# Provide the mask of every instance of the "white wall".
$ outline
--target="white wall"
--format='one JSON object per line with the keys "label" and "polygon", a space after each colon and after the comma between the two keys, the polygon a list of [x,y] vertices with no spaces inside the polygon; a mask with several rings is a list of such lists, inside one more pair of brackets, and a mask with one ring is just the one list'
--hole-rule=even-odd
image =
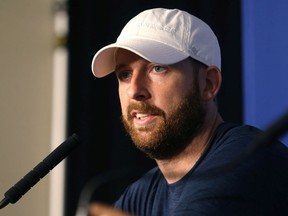
{"label": "white wall", "polygon": [[[5,192],[45,157],[51,150],[50,143],[51,145],[52,92],[53,58],[53,45],[54,41],[53,28],[53,0],[30,0],[26,1],[20,0],[1,0],[0,5],[0,122],[0,200],[4,197]],[[35,215],[48,216],[49,212],[49,178],[45,177],[15,204],[10,204],[3,209],[0,209],[0,215],[7,216],[33,216]]]}

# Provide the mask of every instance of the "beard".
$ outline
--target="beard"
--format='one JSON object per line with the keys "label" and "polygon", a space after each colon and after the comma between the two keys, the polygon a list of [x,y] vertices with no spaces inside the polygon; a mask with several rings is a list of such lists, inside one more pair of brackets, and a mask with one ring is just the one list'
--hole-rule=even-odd
{"label": "beard", "polygon": [[[192,88],[189,92],[183,99],[179,105],[168,115],[162,110],[154,105],[150,105],[144,102],[133,103],[128,106],[127,113],[127,119],[122,115],[122,122],[127,132],[130,136],[136,147],[148,155],[151,159],[170,159],[177,155],[185,149],[197,135],[201,129],[203,125],[205,117],[205,110],[201,102],[198,83],[193,83]],[[144,113],[152,113],[160,117],[155,124],[139,129],[134,128],[133,121],[133,117],[129,114],[134,108]],[[139,130],[147,132],[145,136],[139,134]]]}

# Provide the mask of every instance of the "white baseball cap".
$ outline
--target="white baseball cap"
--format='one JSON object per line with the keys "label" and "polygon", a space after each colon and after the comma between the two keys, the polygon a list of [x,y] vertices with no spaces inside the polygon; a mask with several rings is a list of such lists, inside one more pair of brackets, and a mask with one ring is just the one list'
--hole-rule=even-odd
{"label": "white baseball cap", "polygon": [[189,56],[203,63],[208,66],[217,66],[221,71],[221,54],[219,44],[217,38],[209,26],[204,22],[198,18],[182,10],[176,9],[155,8],[143,11],[130,20],[124,27],[118,37],[116,42],[106,46],[99,50],[94,56],[92,62],[92,68],[93,74],[97,77],[103,77],[111,73],[115,70],[115,52],[119,47],[130,51],[142,57],[150,62],[166,65],[170,65],[181,61],[189,57]]}

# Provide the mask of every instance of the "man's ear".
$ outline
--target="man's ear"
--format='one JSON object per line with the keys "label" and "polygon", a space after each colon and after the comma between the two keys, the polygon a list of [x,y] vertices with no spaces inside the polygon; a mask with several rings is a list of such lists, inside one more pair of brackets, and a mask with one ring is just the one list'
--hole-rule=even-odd
{"label": "man's ear", "polygon": [[216,97],[220,89],[222,81],[222,76],[221,72],[217,67],[213,66],[209,66],[203,71],[205,76],[205,86],[203,90],[203,100],[207,101],[212,100]]}

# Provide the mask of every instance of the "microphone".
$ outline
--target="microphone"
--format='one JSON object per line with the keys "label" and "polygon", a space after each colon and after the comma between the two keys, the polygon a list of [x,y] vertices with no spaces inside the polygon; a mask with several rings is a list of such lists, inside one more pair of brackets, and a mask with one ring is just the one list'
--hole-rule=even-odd
{"label": "microphone", "polygon": [[262,144],[266,144],[280,138],[288,129],[288,112],[287,112],[278,119],[265,130],[263,134],[259,135],[254,141],[254,144],[255,148],[256,148]]}
{"label": "microphone", "polygon": [[5,192],[4,197],[0,203],[0,210],[6,206],[10,203],[14,204],[29,190],[42,178],[51,170],[66,157],[67,157],[74,148],[78,145],[80,141],[78,135],[74,134],[69,137],[53,151],[41,162],[36,166],[20,180],[13,186]]}

